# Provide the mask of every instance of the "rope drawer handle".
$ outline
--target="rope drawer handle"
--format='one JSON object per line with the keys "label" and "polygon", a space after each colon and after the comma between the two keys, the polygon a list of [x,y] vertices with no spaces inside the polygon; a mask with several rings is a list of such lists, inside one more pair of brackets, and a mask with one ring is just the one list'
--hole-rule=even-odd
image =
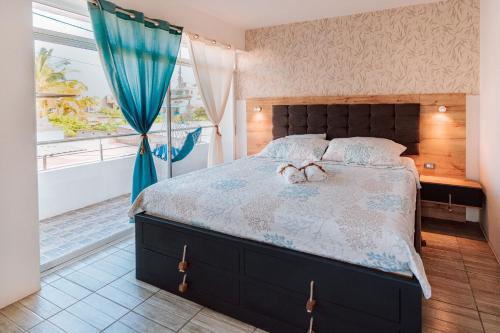
{"label": "rope drawer handle", "polygon": [[452,201],[452,195],[453,194],[449,193],[448,208],[448,212],[451,212],[449,213],[453,212]]}
{"label": "rope drawer handle", "polygon": [[309,328],[307,332],[308,333],[315,333],[315,331],[313,329],[313,323],[314,319],[312,316],[310,319]]}
{"label": "rope drawer handle", "polygon": [[179,284],[178,289],[180,293],[185,293],[187,291],[188,285],[186,281],[187,275],[188,274],[184,274],[182,282]]}
{"label": "rope drawer handle", "polygon": [[188,268],[188,264],[186,261],[186,259],[187,245],[184,245],[183,250],[182,260],[183,261],[179,262],[178,267],[179,272],[180,272],[184,273],[187,269]]}
{"label": "rope drawer handle", "polygon": [[307,301],[306,306],[306,310],[308,313],[312,313],[316,304],[316,300],[314,298],[314,281],[311,281],[310,284],[310,295],[308,300]]}

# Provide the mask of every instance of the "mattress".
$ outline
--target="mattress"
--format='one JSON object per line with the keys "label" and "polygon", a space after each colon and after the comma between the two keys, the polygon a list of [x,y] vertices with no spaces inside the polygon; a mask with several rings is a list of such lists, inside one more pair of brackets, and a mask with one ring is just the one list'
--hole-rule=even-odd
{"label": "mattress", "polygon": [[418,174],[412,159],[404,158],[404,166],[390,168],[350,166],[324,162],[320,163],[328,174],[328,180],[323,182],[309,182],[298,184],[289,184],[276,172],[277,166],[284,161],[254,156],[218,166],[197,171],[159,182],[145,189],[134,202],[129,212],[130,216],[143,212],[170,220],[243,238],[266,243],[311,254],[393,273],[416,277],[420,283],[425,297],[430,299],[431,291],[421,259],[413,245]]}

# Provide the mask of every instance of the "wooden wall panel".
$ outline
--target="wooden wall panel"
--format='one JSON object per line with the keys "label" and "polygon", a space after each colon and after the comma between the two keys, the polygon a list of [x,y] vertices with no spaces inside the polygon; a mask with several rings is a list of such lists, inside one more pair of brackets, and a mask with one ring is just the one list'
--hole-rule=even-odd
{"label": "wooden wall panel", "polygon": [[[306,97],[256,98],[247,100],[247,150],[249,155],[257,153],[268,143],[272,140],[272,105],[287,104],[355,104],[366,103],[370,104],[385,103],[421,103],[420,128],[421,134],[420,155],[413,156],[421,174],[461,178],[465,178],[466,130],[466,94],[410,94],[405,95],[331,97],[327,96]],[[436,164],[436,169],[430,170],[422,168],[425,162],[432,162]],[[438,107],[444,104],[447,108],[447,113],[438,113]],[[253,111],[256,106],[262,107],[262,112]]]}

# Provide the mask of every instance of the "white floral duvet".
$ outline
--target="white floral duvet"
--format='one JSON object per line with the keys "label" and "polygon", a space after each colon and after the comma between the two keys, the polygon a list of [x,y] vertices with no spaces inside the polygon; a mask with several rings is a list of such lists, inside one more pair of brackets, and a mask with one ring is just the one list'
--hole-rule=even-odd
{"label": "white floral duvet", "polygon": [[416,189],[418,185],[414,163],[407,158],[406,167],[390,168],[359,167],[325,163],[321,163],[328,173],[328,180],[324,182],[310,182],[299,184],[287,184],[276,172],[277,166],[284,161],[260,157],[250,157],[227,164],[190,173],[160,182],[145,189],[136,200],[129,212],[130,216],[143,211],[149,214],[243,238],[259,241],[312,254],[381,270],[415,277],[419,280],[425,297],[430,299],[431,291],[420,256],[416,252],[413,245]]}

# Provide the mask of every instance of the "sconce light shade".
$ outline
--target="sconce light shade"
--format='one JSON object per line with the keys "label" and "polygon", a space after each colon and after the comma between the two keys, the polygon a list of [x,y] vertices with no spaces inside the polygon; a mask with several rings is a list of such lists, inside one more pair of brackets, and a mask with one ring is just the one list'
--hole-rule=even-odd
{"label": "sconce light shade", "polygon": [[439,107],[438,110],[440,113],[445,113],[447,110],[446,106],[443,105]]}
{"label": "sconce light shade", "polygon": [[255,106],[253,110],[255,112],[261,112],[262,111],[262,107],[260,106]]}

